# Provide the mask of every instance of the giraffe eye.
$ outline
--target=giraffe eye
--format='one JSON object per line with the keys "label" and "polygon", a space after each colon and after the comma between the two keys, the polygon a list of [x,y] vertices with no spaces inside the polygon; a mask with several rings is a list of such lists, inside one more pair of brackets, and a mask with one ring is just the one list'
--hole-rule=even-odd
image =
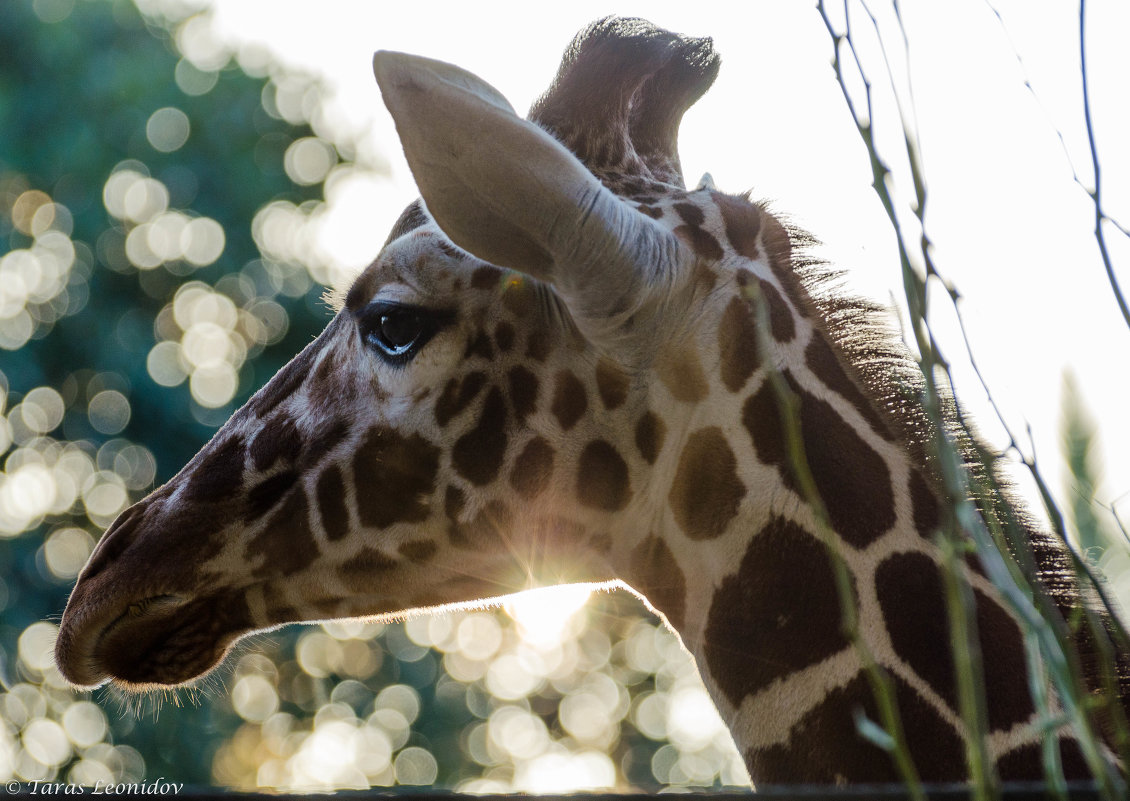
{"label": "giraffe eye", "polygon": [[424,327],[424,321],[420,315],[413,311],[402,310],[381,315],[376,330],[372,333],[378,344],[387,350],[397,354],[402,353],[411,347],[423,333]]}
{"label": "giraffe eye", "polygon": [[363,339],[380,357],[390,364],[399,365],[407,363],[438,330],[442,322],[440,316],[430,311],[416,307],[385,303],[373,303],[359,312],[356,319]]}

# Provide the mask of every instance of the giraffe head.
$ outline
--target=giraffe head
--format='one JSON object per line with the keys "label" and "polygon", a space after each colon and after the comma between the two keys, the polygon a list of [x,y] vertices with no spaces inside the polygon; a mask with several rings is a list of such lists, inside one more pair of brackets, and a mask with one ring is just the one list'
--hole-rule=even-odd
{"label": "giraffe head", "polygon": [[[77,582],[62,621],[56,656],[63,675],[77,684],[176,685],[211,670],[241,635],[290,622],[394,613],[500,596],[540,583],[626,579],[620,564],[628,553],[655,550],[647,541],[654,496],[666,500],[672,480],[663,449],[678,427],[655,411],[657,402],[680,405],[687,416],[708,389],[697,350],[695,309],[719,281],[711,268],[722,252],[703,222],[711,191],[685,192],[675,146],[681,115],[711,84],[719,67],[710,40],[679,37],[639,20],[606,19],[589,26],[572,42],[553,86],[523,121],[491,85],[452,65],[397,53],[377,53],[374,70],[423,196],[400,216],[378,258],[358,277],[328,328],[251,399],[174,479],[129,509],[108,529]],[[756,237],[757,210],[745,204],[746,234]]]}

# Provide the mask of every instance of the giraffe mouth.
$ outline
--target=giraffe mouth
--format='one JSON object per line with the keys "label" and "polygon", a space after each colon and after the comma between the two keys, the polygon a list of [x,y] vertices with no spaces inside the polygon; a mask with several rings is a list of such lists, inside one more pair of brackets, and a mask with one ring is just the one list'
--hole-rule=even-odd
{"label": "giraffe mouth", "polygon": [[226,595],[191,598],[169,595],[159,595],[131,605],[99,636],[95,653],[114,683],[129,689],[140,690],[157,686],[165,687],[189,684],[219,665],[235,640],[253,627],[241,611],[246,607]]}
{"label": "giraffe mouth", "polygon": [[158,594],[132,601],[115,614],[107,615],[103,624],[98,621],[64,623],[57,650],[57,660],[64,677],[81,686],[95,686],[109,681],[126,689],[136,691],[189,684],[210,671],[220,663],[235,640],[252,628],[240,604],[226,597],[191,598],[172,594]]}

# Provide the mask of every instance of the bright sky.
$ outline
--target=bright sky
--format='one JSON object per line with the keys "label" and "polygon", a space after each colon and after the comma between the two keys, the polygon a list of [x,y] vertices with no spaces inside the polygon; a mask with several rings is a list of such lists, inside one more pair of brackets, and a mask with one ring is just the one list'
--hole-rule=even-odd
{"label": "bright sky", "polygon": [[[724,62],[718,82],[685,118],[680,147],[689,183],[708,170],[721,189],[766,198],[826,243],[826,254],[849,272],[851,286],[885,301],[903,297],[895,241],[872,189],[868,161],[832,76],[830,39],[815,9],[792,0],[733,3],[601,0],[573,0],[558,4],[482,2],[380,3],[358,0],[272,0],[268,16],[258,0],[214,0],[216,30],[232,43],[263,45],[285,63],[317,73],[332,87],[337,124],[362,132],[392,166],[389,182],[343,185],[331,194],[326,247],[359,266],[372,257],[396,215],[416,193],[372,77],[370,59],[375,49],[403,50],[454,62],[486,78],[523,111],[549,83],[564,47],[580,27],[608,13],[644,16],[671,30],[713,37]],[[929,191],[929,228],[939,269],[963,292],[963,310],[977,358],[998,403],[1020,437],[1031,423],[1042,468],[1052,487],[1061,488],[1059,445],[1061,383],[1065,368],[1074,372],[1100,429],[1106,478],[1099,499],[1120,502],[1123,520],[1130,520],[1130,358],[1130,332],[1117,310],[1093,239],[1093,206],[1071,179],[1071,161],[1085,183],[1092,180],[1083,116],[1078,65],[1078,17],[1071,4],[1014,0],[996,2],[1004,26],[982,0],[957,0],[943,4],[903,4]],[[1130,121],[1123,92],[1130,59],[1119,34],[1130,28],[1130,6],[1113,0],[1088,3],[1093,110],[1108,214],[1130,225]],[[958,369],[958,393],[987,434],[998,440],[999,428],[973,375]],[[938,315],[944,351],[960,367],[965,349],[945,314]],[[1130,294],[1130,247],[1111,230],[1115,262],[1124,290]],[[883,89],[882,61],[869,49],[869,75]],[[880,143],[892,159],[898,143],[888,134]],[[856,13],[856,31],[863,32],[867,19]],[[1055,133],[1062,130],[1070,163]],[[1023,87],[1027,77],[1040,101]],[[888,115],[878,126],[898,124]],[[903,198],[911,185],[900,178]]]}

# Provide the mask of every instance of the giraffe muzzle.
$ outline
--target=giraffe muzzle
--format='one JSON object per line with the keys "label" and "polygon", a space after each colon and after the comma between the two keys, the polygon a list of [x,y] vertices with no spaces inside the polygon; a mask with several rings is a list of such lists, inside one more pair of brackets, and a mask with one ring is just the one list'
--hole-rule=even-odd
{"label": "giraffe muzzle", "polygon": [[147,619],[167,619],[168,615],[184,605],[186,599],[168,594],[141,597],[124,604],[116,603],[83,605],[84,614],[76,615],[70,614],[73,605],[69,605],[62,621],[56,647],[56,662],[63,676],[73,684],[83,687],[97,686],[118,678],[108,667],[108,662],[116,661],[106,655],[124,637],[129,638],[133,629]]}
{"label": "giraffe muzzle", "polygon": [[56,648],[56,659],[64,678],[79,686],[90,687],[112,682],[130,691],[189,684],[221,663],[231,644],[252,628],[246,613],[246,605],[239,597],[215,596],[195,599],[180,595],[157,594],[116,603],[83,619],[64,618]]}

